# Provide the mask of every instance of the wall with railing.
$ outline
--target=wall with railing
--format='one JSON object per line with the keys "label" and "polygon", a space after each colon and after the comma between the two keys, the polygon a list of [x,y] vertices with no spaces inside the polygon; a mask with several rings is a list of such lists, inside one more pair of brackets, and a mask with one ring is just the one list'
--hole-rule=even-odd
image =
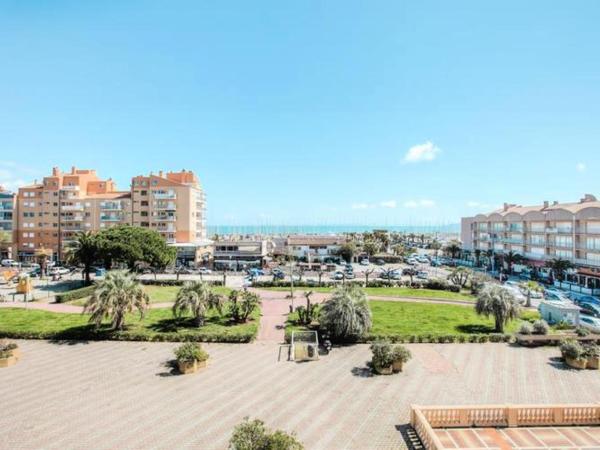
{"label": "wall with railing", "polygon": [[571,405],[486,405],[464,406],[411,406],[411,424],[427,450],[441,450],[443,447],[434,430],[438,428],[504,427],[561,426],[581,426],[600,425],[600,405],[592,404],[575,404]]}

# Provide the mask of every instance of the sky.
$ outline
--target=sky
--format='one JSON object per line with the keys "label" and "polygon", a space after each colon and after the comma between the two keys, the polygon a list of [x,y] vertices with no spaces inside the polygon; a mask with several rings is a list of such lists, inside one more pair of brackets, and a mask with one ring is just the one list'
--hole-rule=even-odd
{"label": "sky", "polygon": [[492,210],[503,203],[538,204],[545,200],[576,201],[585,193],[600,194],[600,2],[596,1],[358,1],[207,1],[199,0],[133,1],[0,0],[0,183],[12,189],[48,174],[52,166],[95,168],[101,177],[111,177],[126,191],[132,176],[152,171],[190,169],[198,175],[206,192],[208,225],[279,224],[372,224],[389,225],[457,223],[461,217]]}

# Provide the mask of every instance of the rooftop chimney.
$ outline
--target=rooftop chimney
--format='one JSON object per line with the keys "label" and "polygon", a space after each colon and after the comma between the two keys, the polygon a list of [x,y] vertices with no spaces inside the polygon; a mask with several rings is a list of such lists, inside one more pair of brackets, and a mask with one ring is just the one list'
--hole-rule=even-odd
{"label": "rooftop chimney", "polygon": [[52,176],[58,176],[60,175],[60,171],[58,167],[53,167],[52,170]]}
{"label": "rooftop chimney", "polygon": [[543,205],[544,209],[545,209],[549,207],[549,201],[544,201]]}
{"label": "rooftop chimney", "polygon": [[509,208],[509,204],[508,203],[504,203],[503,206],[503,211],[505,211],[505,213],[508,209]]}
{"label": "rooftop chimney", "polygon": [[159,172],[159,177],[162,178],[163,178],[163,172],[161,169]]}
{"label": "rooftop chimney", "polygon": [[73,166],[71,168],[71,174],[75,174],[76,172],[76,168],[77,167]]}
{"label": "rooftop chimney", "polygon": [[559,202],[555,200],[554,202],[553,200],[553,206],[555,206],[559,204]]}

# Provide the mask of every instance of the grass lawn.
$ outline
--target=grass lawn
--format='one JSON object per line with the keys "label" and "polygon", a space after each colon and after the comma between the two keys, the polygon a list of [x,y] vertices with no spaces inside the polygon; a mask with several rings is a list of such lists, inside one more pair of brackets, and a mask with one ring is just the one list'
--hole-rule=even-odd
{"label": "grass lawn", "polygon": [[[163,303],[174,302],[180,286],[169,286],[147,285],[142,286],[150,298],[150,303]],[[212,288],[215,293],[228,296],[231,291],[231,288],[220,286],[215,286]],[[84,306],[88,299],[88,297],[77,299],[66,303],[73,305]]]}
{"label": "grass lawn", "polygon": [[249,322],[244,324],[231,324],[226,316],[222,317],[212,311],[207,314],[205,325],[199,328],[194,327],[190,318],[174,319],[170,308],[152,309],[148,311],[144,319],[140,322],[138,314],[127,315],[126,328],[123,332],[111,332],[107,324],[96,331],[88,322],[89,316],[82,314],[67,314],[17,308],[1,308],[0,313],[0,337],[22,338],[95,340],[99,339],[157,341],[184,341],[189,340],[215,342],[248,342],[254,339],[257,333],[260,314],[259,309],[255,310]]}
{"label": "grass lawn", "polygon": [[[369,301],[373,319],[373,326],[368,339],[379,338],[386,338],[395,339],[412,336],[458,336],[481,335],[494,333],[494,326],[493,319],[476,315],[473,308],[457,305],[402,302],[378,301]],[[295,324],[297,317],[297,313],[289,315],[285,333],[290,336],[292,331],[306,329]],[[514,333],[519,326],[520,320],[514,320],[505,329],[505,333]],[[527,319],[534,319],[533,313],[527,312]]]}
{"label": "grass lawn", "polygon": [[[447,291],[426,289],[415,289],[403,287],[370,287],[364,289],[368,296],[397,297],[406,297],[429,298],[452,300],[470,301],[475,302],[476,298],[470,294],[464,293],[456,293]],[[321,287],[305,288],[294,288],[298,291],[305,291],[310,290],[321,293],[328,293],[332,292],[334,288],[328,287]],[[273,287],[271,288],[263,288],[267,290],[284,291],[289,291],[289,288],[281,287]]]}

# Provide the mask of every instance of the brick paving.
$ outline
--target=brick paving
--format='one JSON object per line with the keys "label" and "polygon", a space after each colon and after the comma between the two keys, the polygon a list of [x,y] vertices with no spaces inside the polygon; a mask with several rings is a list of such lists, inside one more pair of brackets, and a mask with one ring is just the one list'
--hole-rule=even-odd
{"label": "brick paving", "polygon": [[514,449],[521,450],[570,449],[600,449],[600,428],[596,427],[532,427],[530,428],[518,428],[496,429],[487,428],[465,429],[439,429],[435,431],[445,449],[458,449],[479,450],[490,449],[505,450]]}
{"label": "brick paving", "polygon": [[314,363],[278,362],[279,346],[271,341],[240,345],[206,344],[211,357],[208,369],[195,375],[175,376],[164,364],[171,359],[174,343],[96,342],[59,345],[42,341],[22,341],[23,357],[16,366],[0,370],[0,449],[153,448],[225,449],[233,426],[247,415],[263,419],[270,426],[296,432],[308,449],[405,449],[402,430],[409,421],[409,404],[586,403],[600,401],[600,372],[567,370],[555,358],[558,352],[555,348],[528,349],[501,344],[417,344],[409,346],[414,356],[403,373],[392,376],[371,377],[364,365],[371,355],[367,345],[338,348]]}

